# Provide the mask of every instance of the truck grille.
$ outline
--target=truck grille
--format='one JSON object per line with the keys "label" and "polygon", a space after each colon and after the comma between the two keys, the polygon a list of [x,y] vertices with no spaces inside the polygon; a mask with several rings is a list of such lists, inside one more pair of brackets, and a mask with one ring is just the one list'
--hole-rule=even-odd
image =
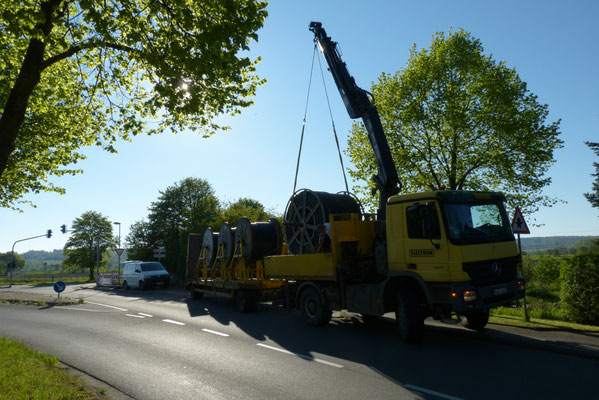
{"label": "truck grille", "polygon": [[463,271],[467,273],[474,285],[480,285],[500,283],[512,280],[516,277],[517,269],[519,259],[516,255],[516,257],[468,263],[463,263]]}

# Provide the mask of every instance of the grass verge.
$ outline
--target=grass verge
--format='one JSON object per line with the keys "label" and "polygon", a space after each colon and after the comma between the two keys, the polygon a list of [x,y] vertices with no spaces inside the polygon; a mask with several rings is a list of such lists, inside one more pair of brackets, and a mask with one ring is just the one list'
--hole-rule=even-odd
{"label": "grass verge", "polygon": [[558,320],[538,318],[530,315],[529,312],[530,321],[526,322],[523,309],[518,309],[503,307],[495,309],[491,309],[490,323],[519,326],[524,327],[542,329],[559,329],[586,332],[599,332],[599,326],[586,325]]}
{"label": "grass verge", "polygon": [[58,360],[54,357],[29,349],[20,343],[10,339],[0,338],[0,399],[100,399],[100,397],[83,382],[59,367]]}
{"label": "grass verge", "polygon": [[[58,275],[55,275],[53,282],[51,278],[32,278],[25,276],[13,277],[12,284],[15,285],[34,285],[38,286],[51,285],[58,281],[62,281],[65,283],[91,283],[96,281],[91,280],[90,281],[88,277],[84,278],[62,278]],[[0,286],[6,286],[10,283],[8,278],[0,278]]]}

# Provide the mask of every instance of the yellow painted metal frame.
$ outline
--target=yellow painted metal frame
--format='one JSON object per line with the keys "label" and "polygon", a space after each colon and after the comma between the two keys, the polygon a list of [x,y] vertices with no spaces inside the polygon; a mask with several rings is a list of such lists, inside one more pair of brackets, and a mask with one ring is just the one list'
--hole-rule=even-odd
{"label": "yellow painted metal frame", "polygon": [[280,279],[265,279],[264,274],[263,261],[254,261],[248,264],[242,256],[243,252],[243,244],[239,243],[236,247],[232,260],[227,265],[224,250],[224,243],[219,246],[213,267],[208,270],[208,262],[206,250],[203,246],[197,263],[195,277],[196,282],[207,288],[221,288],[234,289],[240,286],[257,290],[272,289],[276,289],[282,287],[287,281]]}

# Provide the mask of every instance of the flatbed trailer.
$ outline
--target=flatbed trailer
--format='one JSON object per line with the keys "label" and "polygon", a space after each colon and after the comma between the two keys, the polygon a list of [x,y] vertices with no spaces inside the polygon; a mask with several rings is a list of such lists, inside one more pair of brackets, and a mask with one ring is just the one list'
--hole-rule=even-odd
{"label": "flatbed trailer", "polygon": [[222,243],[218,248],[215,260],[210,260],[209,252],[199,239],[203,235],[189,234],[187,276],[185,286],[195,300],[201,298],[206,294],[211,294],[233,298],[237,306],[241,312],[249,312],[254,310],[258,302],[272,302],[279,304],[290,305],[292,296],[295,290],[296,283],[287,279],[272,279],[264,276],[263,262],[259,260],[247,260],[243,256],[243,242],[238,242],[231,258],[227,260],[226,253],[226,243]]}

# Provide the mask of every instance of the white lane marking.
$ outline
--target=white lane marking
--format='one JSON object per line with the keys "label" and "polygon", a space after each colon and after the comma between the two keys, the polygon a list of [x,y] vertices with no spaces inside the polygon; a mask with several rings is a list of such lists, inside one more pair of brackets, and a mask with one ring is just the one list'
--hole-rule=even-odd
{"label": "white lane marking", "polygon": [[140,312],[138,314],[145,317],[149,317],[150,318],[154,316],[152,315]]}
{"label": "white lane marking", "polygon": [[404,385],[403,386],[403,387],[409,389],[428,394],[445,399],[450,400],[463,400],[461,399],[453,396],[447,395],[434,391],[420,387],[414,385],[408,384]]}
{"label": "white lane marking", "polygon": [[343,368],[343,365],[338,364],[324,360],[301,354],[292,352],[287,350],[261,343],[257,343],[258,346],[262,347],[281,352],[287,354],[292,355],[311,361],[319,362],[320,363],[338,368]]}
{"label": "white lane marking", "polygon": [[86,311],[88,312],[107,313],[112,311],[104,310],[95,310],[82,308],[76,307],[72,307],[63,306],[59,307],[55,307],[55,309],[68,310]]}
{"label": "white lane marking", "polygon": [[164,319],[161,321],[165,322],[178,325],[185,325],[185,323],[169,319]]}
{"label": "white lane marking", "polygon": [[216,331],[205,328],[203,328],[202,331],[203,331],[217,335],[225,337],[228,337],[229,335],[230,334],[223,333]]}
{"label": "white lane marking", "polygon": [[115,306],[99,303],[88,301],[86,299],[86,303],[102,306],[111,308],[116,309],[120,311],[128,311],[128,309],[123,308]]}
{"label": "white lane marking", "polygon": [[125,314],[126,316],[131,317],[145,319],[145,317],[140,315],[129,314]]}

